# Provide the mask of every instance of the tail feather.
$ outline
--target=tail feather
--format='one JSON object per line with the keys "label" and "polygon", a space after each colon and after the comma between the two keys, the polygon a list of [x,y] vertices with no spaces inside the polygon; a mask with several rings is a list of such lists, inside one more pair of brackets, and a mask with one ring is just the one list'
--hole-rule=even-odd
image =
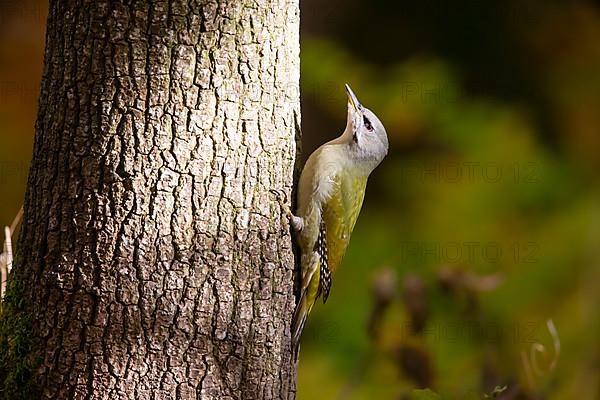
{"label": "tail feather", "polygon": [[296,307],[293,318],[292,331],[292,343],[293,349],[295,356],[296,361],[298,356],[300,341],[303,330],[307,320],[308,315],[310,311],[310,307],[307,306],[306,297],[306,291],[304,291]]}
{"label": "tail feather", "polygon": [[318,266],[310,279],[310,284],[304,289],[298,302],[293,317],[292,332],[292,344],[295,355],[295,359],[297,360],[301,336],[309,314],[319,294],[319,269]]}

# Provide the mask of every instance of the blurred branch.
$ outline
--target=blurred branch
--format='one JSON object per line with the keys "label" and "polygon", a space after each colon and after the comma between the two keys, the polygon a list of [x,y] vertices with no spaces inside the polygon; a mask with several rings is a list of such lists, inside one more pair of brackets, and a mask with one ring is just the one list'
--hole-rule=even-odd
{"label": "blurred branch", "polygon": [[492,291],[498,288],[502,282],[503,278],[500,274],[493,274],[480,276],[468,271],[461,269],[444,266],[440,268],[438,276],[440,282],[444,288],[450,291],[467,290],[471,292],[487,292]]}
{"label": "blurred branch", "polygon": [[16,231],[17,227],[21,221],[24,211],[23,206],[21,206],[18,212],[10,226],[10,230],[12,234],[13,233]]}
{"label": "blurred branch", "polygon": [[385,267],[375,273],[372,284],[373,307],[368,319],[367,328],[367,333],[371,341],[370,346],[366,353],[359,362],[354,373],[348,379],[340,391],[337,398],[340,400],[349,399],[357,386],[362,380],[375,353],[377,340],[385,313],[396,296],[396,272],[391,268]]}
{"label": "blurred branch", "polygon": [[412,273],[404,277],[403,291],[402,295],[404,304],[411,320],[411,327],[414,333],[420,334],[423,330],[429,317],[429,311],[427,297],[427,290],[424,282],[422,278],[416,274]]}
{"label": "blurred branch", "polygon": [[10,226],[5,226],[4,231],[5,241],[4,239],[3,251],[0,255],[0,300],[4,297],[6,291],[6,287],[8,276],[12,269],[13,259],[12,236],[21,220],[23,215],[23,207],[21,207]]}
{"label": "blurred branch", "polygon": [[371,340],[376,341],[378,337],[383,316],[391,303],[396,296],[396,287],[397,283],[396,274],[394,270],[388,267],[386,267],[375,274],[372,285],[372,293],[374,301],[372,310],[370,314],[367,327],[367,331]]}
{"label": "blurred branch", "polygon": [[418,388],[429,388],[433,386],[434,374],[431,356],[429,352],[424,347],[417,344],[402,343],[397,350],[395,355],[398,366],[403,375],[409,379]]}

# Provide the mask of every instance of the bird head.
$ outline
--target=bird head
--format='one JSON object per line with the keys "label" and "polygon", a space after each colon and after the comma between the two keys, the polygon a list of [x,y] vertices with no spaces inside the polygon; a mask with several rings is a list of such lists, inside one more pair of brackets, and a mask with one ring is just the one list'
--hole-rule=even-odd
{"label": "bird head", "polygon": [[355,154],[361,159],[374,164],[373,168],[380,163],[387,154],[389,145],[386,131],[382,123],[374,113],[361,104],[349,85],[345,84],[348,98],[348,106],[347,125],[345,133],[350,141],[350,146],[355,150]]}

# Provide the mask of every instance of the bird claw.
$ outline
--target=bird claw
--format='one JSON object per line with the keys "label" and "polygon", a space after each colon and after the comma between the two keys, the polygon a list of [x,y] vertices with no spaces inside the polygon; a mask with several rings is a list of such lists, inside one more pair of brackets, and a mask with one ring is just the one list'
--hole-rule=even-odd
{"label": "bird claw", "polygon": [[302,218],[294,215],[291,211],[290,207],[288,205],[288,198],[286,194],[283,190],[277,189],[271,189],[270,192],[275,195],[278,202],[284,213],[288,219],[292,228],[296,232],[302,231],[304,224]]}
{"label": "bird claw", "polygon": [[271,189],[270,192],[271,193],[275,195],[280,205],[284,205],[287,204],[287,196],[284,190],[280,189]]}

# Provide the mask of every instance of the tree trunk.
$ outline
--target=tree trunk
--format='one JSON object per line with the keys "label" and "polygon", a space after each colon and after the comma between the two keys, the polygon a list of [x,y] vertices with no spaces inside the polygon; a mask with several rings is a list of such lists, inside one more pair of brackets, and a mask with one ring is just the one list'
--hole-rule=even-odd
{"label": "tree trunk", "polygon": [[293,292],[294,264],[290,234],[270,189],[291,190],[299,129],[299,24],[297,0],[52,1],[50,5],[44,71],[34,150],[17,257],[2,312],[0,335],[0,397],[12,399],[249,399],[294,398],[295,368],[290,346],[290,323],[295,300]]}

